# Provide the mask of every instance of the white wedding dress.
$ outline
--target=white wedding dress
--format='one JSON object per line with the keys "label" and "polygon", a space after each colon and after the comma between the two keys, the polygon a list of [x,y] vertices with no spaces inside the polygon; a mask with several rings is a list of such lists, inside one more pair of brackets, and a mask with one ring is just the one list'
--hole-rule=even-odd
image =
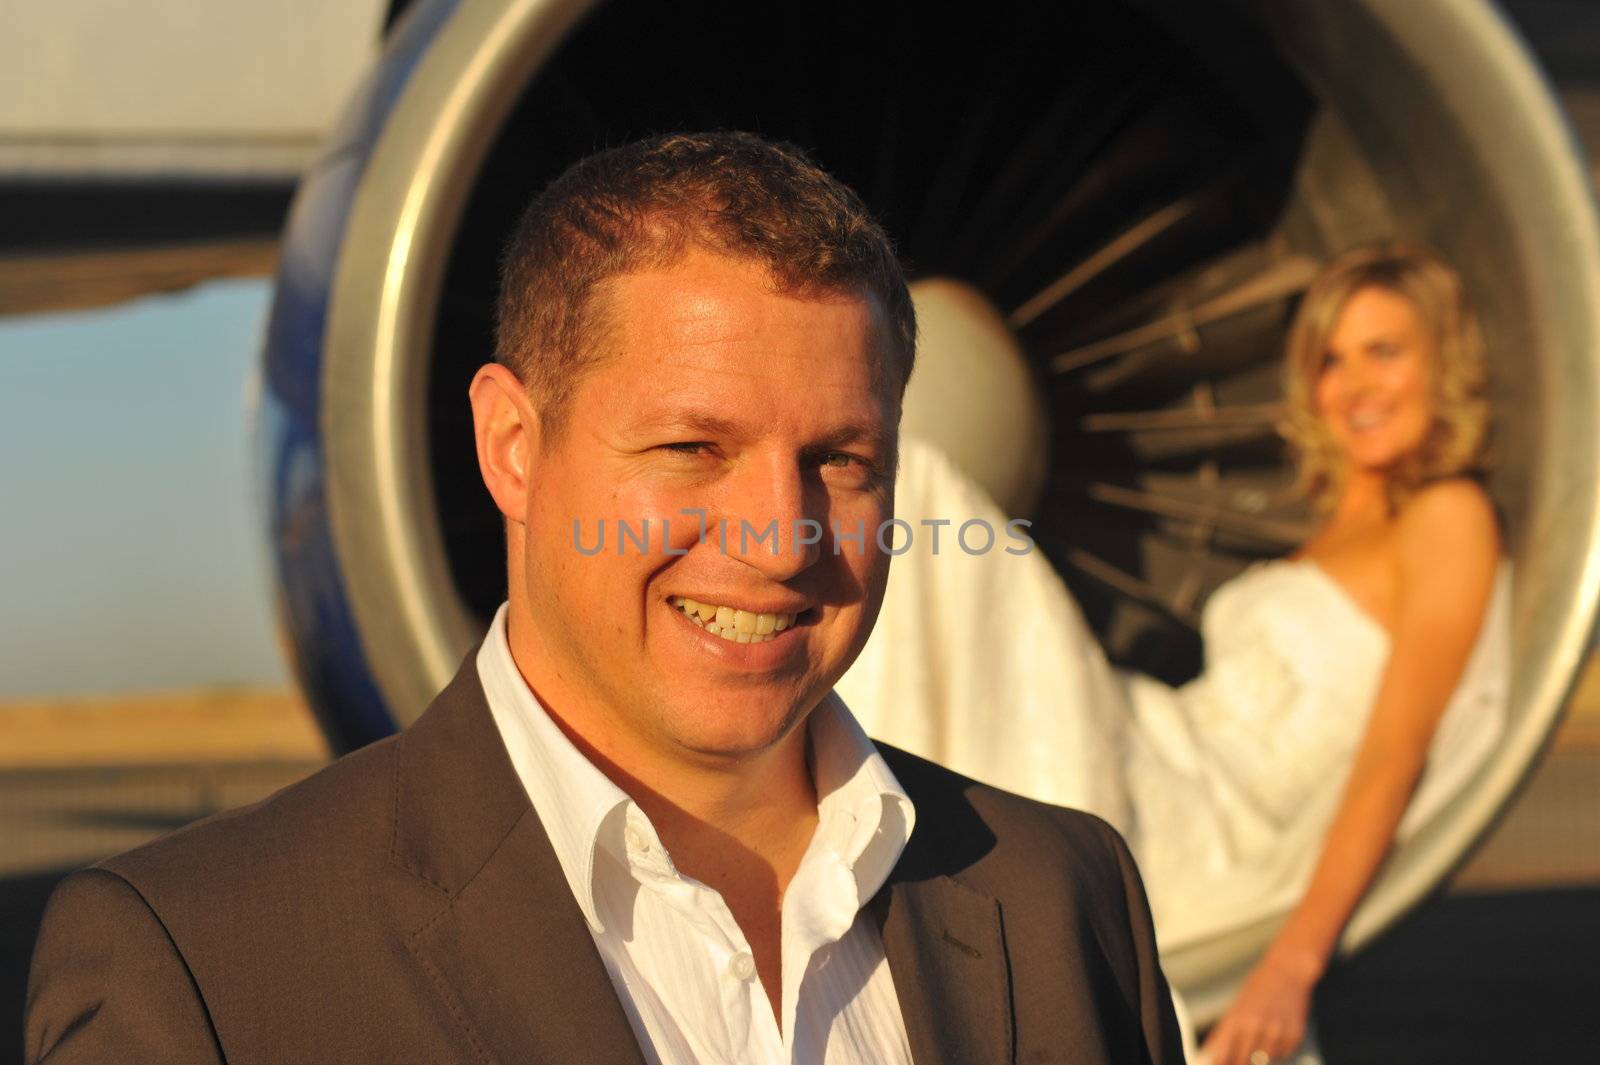
{"label": "white wedding dress", "polygon": [[[1281,561],[1255,565],[1214,592],[1202,612],[1205,670],[1180,688],[1110,667],[1069,593],[1042,554],[1006,555],[1003,514],[935,448],[909,438],[903,442],[896,511],[917,533],[912,549],[894,560],[883,611],[862,655],[835,688],[870,734],[991,784],[1048,802],[1091,810],[1115,824],[1128,839],[1140,864],[1164,949],[1205,938],[1291,907],[1305,888],[1367,720],[1389,651],[1387,633],[1314,563]],[[1438,727],[1424,778],[1398,831],[1401,841],[1450,803],[1495,746],[1504,728],[1509,677],[1509,566],[1503,565],[1474,652]],[[977,516],[1001,531],[993,551],[965,554],[953,540],[956,527]],[[923,519],[950,519],[935,557]]]}

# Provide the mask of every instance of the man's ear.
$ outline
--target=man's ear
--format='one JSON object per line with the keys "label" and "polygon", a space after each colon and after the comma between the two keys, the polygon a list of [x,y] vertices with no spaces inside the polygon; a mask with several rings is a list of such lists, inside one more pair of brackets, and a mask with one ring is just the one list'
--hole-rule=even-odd
{"label": "man's ear", "polygon": [[534,462],[538,453],[540,425],[538,414],[521,382],[506,366],[491,362],[478,369],[469,387],[469,396],[472,409],[477,456],[481,477],[498,508],[506,518],[520,524],[524,522]]}

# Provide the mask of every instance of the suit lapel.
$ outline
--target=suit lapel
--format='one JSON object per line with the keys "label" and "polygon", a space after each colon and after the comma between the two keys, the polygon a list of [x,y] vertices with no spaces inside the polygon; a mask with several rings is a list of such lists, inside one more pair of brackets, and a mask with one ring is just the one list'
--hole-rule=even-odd
{"label": "suit lapel", "polygon": [[[1012,1007],[1009,970],[998,900],[963,885],[948,876],[938,875],[920,879],[892,877],[872,902],[916,1065],[967,1065],[974,1062],[1008,1063],[1013,1061]],[[907,866],[903,859],[896,873]]]}
{"label": "suit lapel", "polygon": [[489,863],[436,918],[413,936],[412,949],[435,976],[440,992],[451,998],[486,1058],[508,1064],[524,1062],[557,1062],[575,1065],[644,1065],[641,1052],[579,909],[572,900],[542,825],[530,808]]}
{"label": "suit lapel", "polygon": [[407,944],[482,1059],[506,1064],[549,1061],[581,1065],[645,1065],[642,1053],[545,831],[509,761],[478,682],[475,651],[429,710],[402,738],[397,775],[392,859],[430,886],[438,904],[433,916],[408,936]]}

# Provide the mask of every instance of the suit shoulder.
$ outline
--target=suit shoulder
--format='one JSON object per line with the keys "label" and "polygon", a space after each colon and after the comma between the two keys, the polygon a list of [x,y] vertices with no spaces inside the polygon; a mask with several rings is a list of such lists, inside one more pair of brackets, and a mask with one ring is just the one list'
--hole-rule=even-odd
{"label": "suit shoulder", "polygon": [[904,855],[903,879],[927,880],[943,876],[996,901],[1004,915],[1008,960],[1048,1028],[1060,1017],[1061,1000],[1052,990],[1070,986],[1116,987],[1115,993],[1097,997],[1096,1015],[1102,1025],[1113,1012],[1122,1011],[1123,1022],[1111,1026],[1136,1036],[1142,1050],[1131,1040],[1109,1060],[1181,1061],[1181,1051],[1143,887],[1129,849],[1114,826],[1094,814],[1035,801],[988,786],[890,747],[883,754],[916,806],[916,824]]}
{"label": "suit shoulder", "polygon": [[58,1060],[89,1061],[126,1060],[131,1047],[160,1042],[164,1060],[195,1062],[221,1060],[214,1029],[196,989],[193,977],[165,928],[141,894],[127,880],[105,869],[84,869],[71,874],[57,886],[45,911],[32,961],[24,1013],[25,1055],[28,1061]]}
{"label": "suit shoulder", "polygon": [[160,928],[145,898],[126,878],[109,869],[97,866],[75,870],[60,881],[51,892],[42,917],[38,948],[43,954],[57,940],[65,940],[77,949],[65,953],[81,953],[87,942],[106,942],[105,929],[147,925]]}
{"label": "suit shoulder", "polygon": [[231,877],[246,877],[257,881],[276,872],[322,864],[347,862],[369,846],[373,836],[389,823],[388,809],[392,806],[393,764],[399,737],[390,737],[350,754],[252,804],[214,814],[98,864],[97,868],[116,874],[149,899],[202,882],[212,891],[225,886]]}
{"label": "suit shoulder", "polygon": [[1019,862],[1031,868],[1030,878],[1053,873],[1079,880],[1085,877],[1122,884],[1125,864],[1131,864],[1126,843],[1112,825],[1091,812],[1044,803],[969,778],[923,758],[879,742],[878,747],[916,806],[919,830],[926,825],[949,843],[961,832],[973,833],[978,821],[990,841],[983,864]]}

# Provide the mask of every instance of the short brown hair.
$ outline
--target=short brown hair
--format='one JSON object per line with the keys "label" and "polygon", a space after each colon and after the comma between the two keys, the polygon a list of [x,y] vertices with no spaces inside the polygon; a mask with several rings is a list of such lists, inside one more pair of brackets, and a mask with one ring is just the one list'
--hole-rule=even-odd
{"label": "short brown hair", "polygon": [[902,391],[914,358],[916,320],[903,271],[888,237],[854,192],[816,166],[799,148],[740,132],[661,135],[597,153],[574,164],[539,194],[526,209],[504,252],[496,314],[495,359],[514,371],[545,414],[552,435],[560,435],[572,390],[601,357],[595,338],[600,321],[593,297],[595,286],[610,277],[672,264],[692,245],[763,264],[781,292],[850,293],[877,298],[887,316],[890,352]]}
{"label": "short brown hair", "polygon": [[1394,470],[1388,484],[1390,505],[1395,508],[1424,484],[1444,478],[1482,472],[1489,431],[1489,408],[1485,393],[1487,375],[1480,329],[1460,276],[1435,251],[1415,243],[1393,242],[1353,248],[1330,261],[1311,283],[1298,308],[1288,334],[1285,385],[1287,409],[1283,430],[1297,463],[1300,487],[1319,511],[1335,506],[1347,473],[1342,451],[1315,407],[1315,389],[1328,339],[1350,297],[1363,288],[1377,287],[1407,298],[1419,313],[1434,342],[1435,359],[1430,369],[1433,423],[1420,449]]}

